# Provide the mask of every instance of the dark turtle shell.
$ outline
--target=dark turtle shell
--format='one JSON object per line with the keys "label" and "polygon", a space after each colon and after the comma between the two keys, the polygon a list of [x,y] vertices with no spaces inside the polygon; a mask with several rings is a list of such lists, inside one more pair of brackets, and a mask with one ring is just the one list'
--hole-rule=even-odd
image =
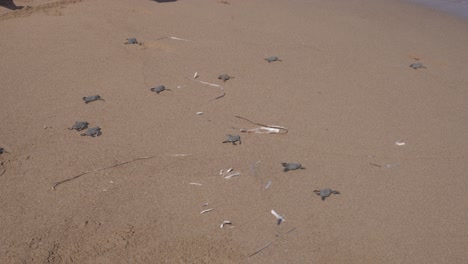
{"label": "dark turtle shell", "polygon": [[329,188],[325,188],[325,189],[318,190],[314,190],[314,194],[315,193],[320,196],[323,201],[332,194],[340,194],[340,192],[333,190]]}
{"label": "dark turtle shell", "polygon": [[231,144],[236,145],[237,140],[238,141],[240,145],[241,143],[241,139],[239,135],[234,135],[234,136],[229,134],[225,135],[227,136],[227,140],[222,142],[225,143],[233,143]]}
{"label": "dark turtle shell", "polygon": [[290,170],[306,169],[300,164],[298,163],[282,163],[282,164],[285,173],[286,172]]}
{"label": "dark turtle shell", "polygon": [[105,100],[101,98],[100,95],[94,95],[92,96],[84,97],[82,98],[85,102],[87,104],[94,101],[100,100],[104,101]]}
{"label": "dark turtle shell", "polygon": [[163,91],[167,90],[164,85],[160,85],[155,87],[154,87],[150,89],[152,92],[156,92],[158,94]]}
{"label": "dark turtle shell", "polygon": [[128,38],[126,43],[124,44],[138,44],[138,42],[136,38]]}
{"label": "dark turtle shell", "polygon": [[84,121],[78,121],[70,128],[69,129],[71,130],[75,130],[80,131],[87,128],[89,124],[88,122]]}
{"label": "dark turtle shell", "polygon": [[271,62],[278,61],[282,61],[276,56],[272,56],[265,59],[266,60],[270,63]]}
{"label": "dark turtle shell", "polygon": [[83,136],[87,136],[96,137],[101,135],[102,134],[101,129],[100,127],[94,127],[89,129],[84,133],[80,135]]}

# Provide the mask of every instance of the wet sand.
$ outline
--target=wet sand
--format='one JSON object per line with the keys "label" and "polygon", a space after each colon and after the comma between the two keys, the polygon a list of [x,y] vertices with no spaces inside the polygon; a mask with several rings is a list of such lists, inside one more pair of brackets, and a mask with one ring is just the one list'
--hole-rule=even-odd
{"label": "wet sand", "polygon": [[[13,10],[0,6],[0,99],[0,146],[9,152],[0,155],[0,263],[467,263],[468,234],[467,151],[467,87],[468,21],[410,3],[379,0],[327,1],[248,1],[184,0],[162,3],[146,0],[99,1],[79,0],[22,0],[14,3],[25,8]],[[241,116],[253,122],[287,127],[288,134],[266,134],[240,133],[238,129],[259,127],[235,116]],[[68,130],[78,120],[103,128],[101,137],[80,137],[80,132]],[[312,191],[329,187],[340,192],[323,201]],[[299,162],[307,169],[283,172],[281,162]],[[221,89],[190,80],[197,71],[199,80],[223,86],[225,96],[218,99]],[[231,167],[242,175],[224,180],[218,172]],[[242,144],[223,144],[227,134],[241,135]],[[98,94],[106,100],[84,104],[82,97]],[[161,84],[170,90],[155,94],[149,89]],[[235,77],[224,83],[216,78],[223,72]],[[412,70],[409,64],[421,61],[427,69]],[[142,45],[124,45],[129,37],[135,37]],[[286,219],[278,226],[272,209]],[[276,55],[283,61],[268,63],[264,58]],[[51,189],[55,183],[86,173],[78,177]],[[232,221],[232,225],[219,228],[224,220]]]}

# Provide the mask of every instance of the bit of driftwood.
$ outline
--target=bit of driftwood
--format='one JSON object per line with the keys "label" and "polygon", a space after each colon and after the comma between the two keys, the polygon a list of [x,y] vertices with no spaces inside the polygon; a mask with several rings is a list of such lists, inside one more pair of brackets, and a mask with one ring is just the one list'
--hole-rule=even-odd
{"label": "bit of driftwood", "polygon": [[249,255],[249,258],[259,253],[273,244],[274,241],[271,242],[261,248],[255,252],[253,254]]}
{"label": "bit of driftwood", "polygon": [[166,37],[162,37],[155,40],[158,41],[156,40],[168,39],[166,38],[170,39],[189,42],[191,41],[189,40],[175,37],[171,37],[167,36]]}
{"label": "bit of driftwood", "polygon": [[371,165],[378,167],[382,167],[383,166],[373,163],[368,163]]}
{"label": "bit of driftwood", "polygon": [[202,84],[205,84],[211,86],[220,88],[222,93],[221,95],[217,97],[210,100],[208,101],[212,101],[218,99],[219,99],[225,96],[224,88],[222,86],[215,84],[202,81],[192,78],[184,77],[187,79],[198,82]]}
{"label": "bit of driftwood", "polygon": [[0,176],[4,176],[3,175],[6,171],[5,167],[4,166],[2,161],[0,164],[2,170],[0,174]]}
{"label": "bit of driftwood", "polygon": [[[60,185],[67,182],[71,181],[87,174],[88,174],[108,169],[124,165],[130,163],[140,160],[143,160],[155,158],[160,156],[162,155],[153,155],[155,156],[141,157],[137,158],[127,161],[123,162],[110,166],[87,171],[80,174],[64,180],[58,182],[53,185],[52,189],[55,190]],[[192,154],[175,154],[169,156],[176,156],[174,157],[183,156],[188,156]]]}
{"label": "bit of driftwood", "polygon": [[[267,125],[253,122],[250,120],[246,118],[239,116],[234,116],[237,118],[242,119],[252,124],[257,125],[263,127],[265,131],[259,133],[271,133],[273,132],[270,130],[270,132],[268,130],[270,129],[275,129],[279,131],[273,133],[280,134],[284,134],[288,133],[288,129],[287,129],[284,127],[273,125]],[[240,129],[241,132],[255,132],[256,129]]]}

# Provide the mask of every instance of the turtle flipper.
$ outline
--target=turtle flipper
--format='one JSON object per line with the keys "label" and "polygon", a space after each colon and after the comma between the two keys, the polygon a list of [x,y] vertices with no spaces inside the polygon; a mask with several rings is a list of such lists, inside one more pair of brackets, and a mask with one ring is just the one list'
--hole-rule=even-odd
{"label": "turtle flipper", "polygon": [[333,189],[332,193],[335,194],[340,194],[340,192],[338,191],[334,191]]}
{"label": "turtle flipper", "polygon": [[324,196],[321,197],[322,201],[325,201],[326,197]]}

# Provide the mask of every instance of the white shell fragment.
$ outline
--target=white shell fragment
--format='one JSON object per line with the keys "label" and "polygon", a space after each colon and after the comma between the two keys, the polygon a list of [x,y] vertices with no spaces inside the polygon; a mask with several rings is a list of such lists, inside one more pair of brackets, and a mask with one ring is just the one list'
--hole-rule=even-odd
{"label": "white shell fragment", "polygon": [[209,208],[211,209],[207,209],[200,212],[200,214],[203,214],[209,212],[213,210],[213,208]]}
{"label": "white shell fragment", "polygon": [[399,146],[403,146],[407,144],[401,140],[398,141],[394,143]]}
{"label": "white shell fragment", "polygon": [[203,115],[203,112],[198,112],[195,114],[199,115]]}
{"label": "white shell fragment", "polygon": [[272,182],[273,181],[268,181],[267,185],[266,183],[265,189],[267,189],[271,186]]}
{"label": "white shell fragment", "polygon": [[224,179],[228,179],[233,177],[241,175],[241,173],[239,172],[236,172],[223,176]]}
{"label": "white shell fragment", "polygon": [[273,210],[271,210],[271,212],[277,219],[277,224],[280,225],[281,223],[282,222],[286,220],[280,215]]}
{"label": "white shell fragment", "polygon": [[196,71],[193,78],[195,79],[200,76],[198,74]]}
{"label": "white shell fragment", "polygon": [[187,42],[191,40],[189,40],[175,37],[169,37],[170,39],[183,41],[187,41]]}
{"label": "white shell fragment", "polygon": [[195,185],[199,186],[203,185],[200,183],[192,182],[188,184],[191,185]]}
{"label": "white shell fragment", "polygon": [[221,225],[220,224],[220,228],[224,228],[225,225],[232,225],[232,222],[230,221],[223,221]]}

